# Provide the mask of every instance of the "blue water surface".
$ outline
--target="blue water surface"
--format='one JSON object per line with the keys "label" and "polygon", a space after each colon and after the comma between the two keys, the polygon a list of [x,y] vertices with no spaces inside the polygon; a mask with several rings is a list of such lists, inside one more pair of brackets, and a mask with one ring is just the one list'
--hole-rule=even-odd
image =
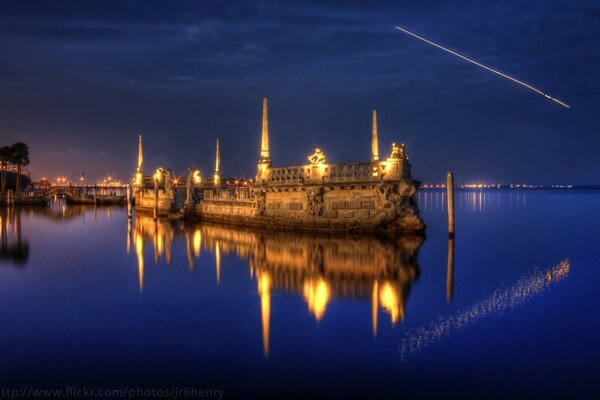
{"label": "blue water surface", "polygon": [[0,271],[0,387],[88,388],[187,388],[224,390],[223,398],[274,397],[318,398],[352,396],[394,398],[600,397],[600,314],[600,254],[600,192],[579,190],[459,191],[456,195],[456,236],[448,242],[445,192],[432,190],[419,192],[420,210],[428,226],[426,239],[347,238],[254,232],[214,225],[161,221],[136,215],[130,224],[123,208],[71,206],[55,200],[48,208],[19,208],[0,211],[2,233]]}

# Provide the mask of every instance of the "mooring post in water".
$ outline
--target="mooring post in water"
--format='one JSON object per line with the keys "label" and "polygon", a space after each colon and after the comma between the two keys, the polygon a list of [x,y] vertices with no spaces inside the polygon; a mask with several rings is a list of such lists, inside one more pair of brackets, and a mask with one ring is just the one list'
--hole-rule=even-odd
{"label": "mooring post in water", "polygon": [[446,293],[446,297],[448,302],[452,301],[454,289],[454,247],[455,249],[454,241],[454,237],[450,236],[448,239],[448,253],[447,270]]}
{"label": "mooring post in water", "polygon": [[127,214],[129,219],[133,218],[132,217],[132,200],[131,185],[127,185],[126,191],[127,203]]}
{"label": "mooring post in water", "polygon": [[93,194],[93,201],[95,205],[97,202],[97,187],[98,186],[94,185]]}
{"label": "mooring post in water", "polygon": [[13,193],[12,189],[11,189],[7,191],[7,205],[12,206],[14,201],[13,197]]}
{"label": "mooring post in water", "polygon": [[450,237],[454,236],[455,225],[454,214],[455,211],[454,206],[454,179],[453,172],[447,172],[447,195],[448,201],[447,199],[448,219],[448,233]]}
{"label": "mooring post in water", "polygon": [[153,219],[156,220],[158,216],[158,179],[155,179],[154,182],[154,198],[153,215]]}

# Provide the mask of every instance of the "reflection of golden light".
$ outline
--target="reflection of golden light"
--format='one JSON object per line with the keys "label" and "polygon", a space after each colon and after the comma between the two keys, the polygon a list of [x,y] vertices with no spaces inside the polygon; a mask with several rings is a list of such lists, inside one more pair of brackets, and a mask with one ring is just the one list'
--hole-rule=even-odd
{"label": "reflection of golden light", "polygon": [[382,285],[380,293],[380,300],[382,307],[389,312],[391,316],[391,321],[393,325],[398,321],[398,317],[401,316],[401,311],[399,304],[398,296],[392,285],[388,281]]}
{"label": "reflection of golden light", "polygon": [[378,322],[378,282],[374,281],[373,285],[372,294],[372,326],[373,336],[375,337],[377,336]]}
{"label": "reflection of golden light", "polygon": [[201,250],[201,233],[199,229],[196,229],[193,236],[193,245],[194,255],[196,256],[200,256]]}
{"label": "reflection of golden light", "polygon": [[258,286],[258,290],[261,301],[261,318],[262,322],[263,344],[263,349],[264,355],[266,358],[269,354],[270,328],[270,301],[271,279],[267,273],[262,273],[257,276]]}
{"label": "reflection of golden light", "polygon": [[127,250],[127,254],[131,253],[130,252],[131,246],[131,236],[132,232],[131,227],[132,229],[132,222],[130,218],[128,221],[127,238],[126,242]]}
{"label": "reflection of golden light", "polygon": [[218,283],[220,282],[221,260],[221,256],[219,242],[216,242],[215,253],[216,274],[217,282]]}
{"label": "reflection of golden light", "polygon": [[157,243],[158,251],[159,255],[162,255],[164,250],[163,239],[162,235],[161,235],[157,233]]}
{"label": "reflection of golden light", "polygon": [[144,270],[144,256],[143,252],[144,252],[143,240],[140,235],[136,235],[135,241],[136,253],[138,261],[138,272],[139,290],[141,294],[143,292]]}
{"label": "reflection of golden light", "polygon": [[304,283],[304,295],[307,302],[309,310],[313,313],[318,321],[323,317],[330,297],[330,290],[326,282],[321,277],[317,280],[309,280]]}

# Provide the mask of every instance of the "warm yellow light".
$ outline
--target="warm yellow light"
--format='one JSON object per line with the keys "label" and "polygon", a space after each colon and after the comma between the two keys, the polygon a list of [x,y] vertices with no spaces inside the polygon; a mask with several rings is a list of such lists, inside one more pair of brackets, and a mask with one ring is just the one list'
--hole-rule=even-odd
{"label": "warm yellow light", "polygon": [[199,170],[195,170],[193,173],[193,180],[195,184],[199,184],[201,183],[201,179],[200,172]]}
{"label": "warm yellow light", "polygon": [[382,285],[380,292],[380,302],[382,307],[389,312],[391,316],[391,321],[394,325],[398,320],[399,315],[400,317],[400,310],[398,298],[397,294],[392,285],[388,281]]}
{"label": "warm yellow light", "polygon": [[318,321],[323,317],[330,297],[330,290],[326,282],[321,277],[317,280],[309,280],[304,283],[304,297],[308,304],[309,311],[313,313]]}
{"label": "warm yellow light", "polygon": [[201,251],[201,233],[199,229],[198,229],[194,231],[193,242],[193,248],[195,256],[199,256]]}

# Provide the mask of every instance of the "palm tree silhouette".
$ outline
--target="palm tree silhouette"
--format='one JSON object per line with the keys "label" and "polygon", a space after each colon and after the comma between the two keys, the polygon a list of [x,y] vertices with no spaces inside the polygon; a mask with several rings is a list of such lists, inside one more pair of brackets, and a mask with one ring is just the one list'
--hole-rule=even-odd
{"label": "palm tree silhouette", "polygon": [[13,152],[12,147],[8,146],[4,146],[0,148],[0,165],[2,176],[1,175],[0,191],[0,195],[4,196],[6,188],[6,170],[8,163],[12,162],[13,156]]}
{"label": "palm tree silhouette", "polygon": [[20,192],[20,187],[21,175],[22,167],[26,166],[30,163],[29,156],[29,150],[28,145],[22,142],[18,142],[13,144],[11,148],[13,153],[12,156],[12,162],[17,165],[16,193],[19,194]]}

